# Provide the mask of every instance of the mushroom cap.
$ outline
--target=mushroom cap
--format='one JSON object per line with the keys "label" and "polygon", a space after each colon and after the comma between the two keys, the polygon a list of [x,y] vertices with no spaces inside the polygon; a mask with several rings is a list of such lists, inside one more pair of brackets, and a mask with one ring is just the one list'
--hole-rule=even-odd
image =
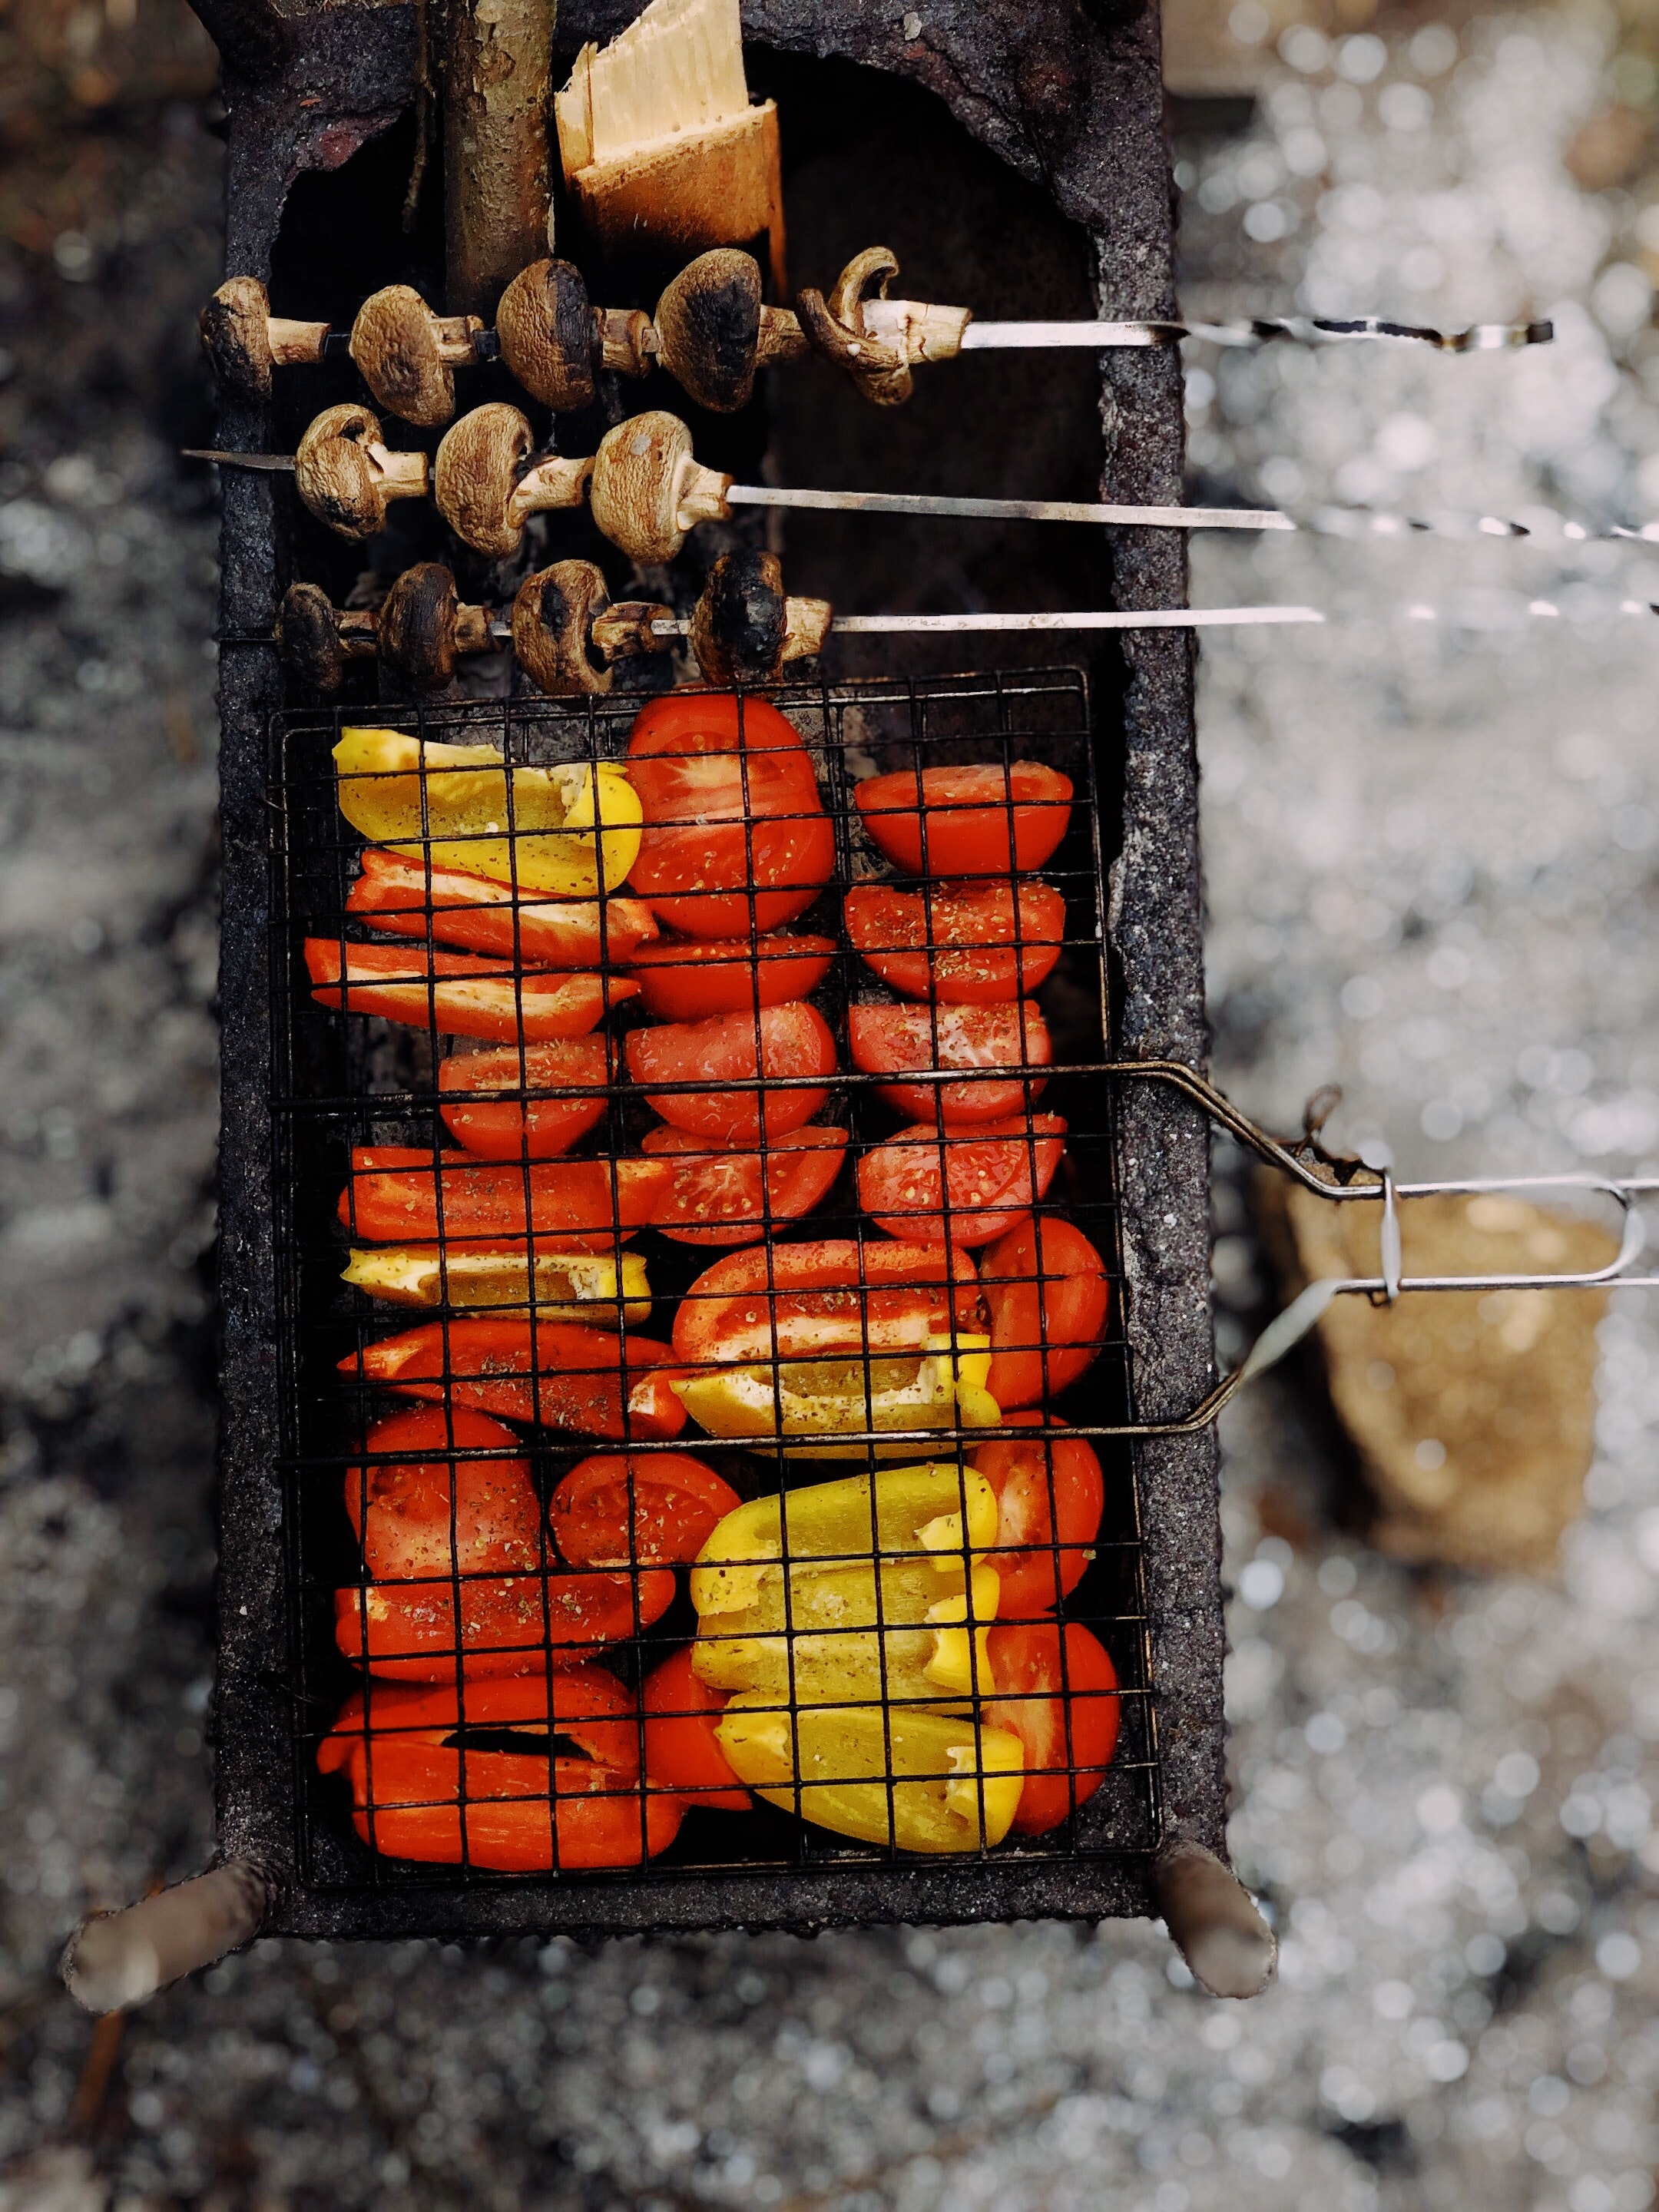
{"label": "mushroom cap", "polygon": [[680,465],[692,456],[691,432],[679,418],[664,410],[648,410],[614,426],[599,443],[589,484],[590,505],[595,524],[603,535],[636,561],[648,563],[669,561],[680,550],[686,532],[678,519]]}
{"label": "mushroom cap", "polygon": [[611,670],[595,666],[590,650],[592,623],[609,605],[605,576],[595,564],[577,559],[558,562],[526,578],[514,599],[512,615],[513,647],[520,666],[541,690],[554,697],[606,693],[611,689]]}
{"label": "mushroom cap", "polygon": [[376,400],[390,412],[420,427],[434,427],[449,421],[455,410],[454,383],[451,367],[441,359],[432,311],[412,287],[394,284],[375,293],[364,302],[353,323],[349,350]]}
{"label": "mushroom cap", "polygon": [[556,411],[578,411],[594,400],[593,319],[586,284],[579,270],[569,262],[550,259],[536,262],[520,272],[506,289],[496,310],[496,331],[502,357],[514,377],[532,396]]}
{"label": "mushroom cap", "polygon": [[337,611],[324,592],[315,584],[301,582],[291,586],[283,597],[276,625],[278,641],[285,665],[297,683],[305,688],[326,696],[339,690],[347,659],[341,642]]}
{"label": "mushroom cap", "polygon": [[326,408],[313,419],[299,441],[295,458],[295,483],[307,507],[336,533],[355,539],[373,537],[383,527],[387,503],[385,478],[371,462],[364,447],[381,441],[381,424],[372,410],[355,402]]}
{"label": "mushroom cap", "polygon": [[522,536],[522,524],[509,515],[508,508],[524,464],[534,447],[529,422],[520,410],[506,403],[491,402],[474,409],[451,427],[439,445],[434,465],[434,495],[443,518],[468,546],[495,558],[506,558],[516,551]]}
{"label": "mushroom cap", "polygon": [[425,562],[407,568],[395,580],[380,607],[376,630],[376,653],[383,669],[410,690],[429,691],[444,689],[453,680],[457,665],[457,588],[453,573],[442,564]]}
{"label": "mushroom cap", "polygon": [[775,554],[746,547],[724,555],[714,563],[691,616],[690,641],[702,676],[714,683],[765,683],[775,680],[782,665],[787,619],[781,562]]}
{"label": "mushroom cap", "polygon": [[760,268],[752,255],[726,246],[702,253],[675,277],[659,298],[655,313],[659,358],[696,403],[715,412],[734,411],[746,404],[753,393],[761,318],[762,285]]}
{"label": "mushroom cap", "polygon": [[269,299],[265,286],[257,279],[240,276],[226,280],[203,309],[198,319],[203,343],[220,385],[249,406],[269,402],[271,397],[273,362],[268,331]]}

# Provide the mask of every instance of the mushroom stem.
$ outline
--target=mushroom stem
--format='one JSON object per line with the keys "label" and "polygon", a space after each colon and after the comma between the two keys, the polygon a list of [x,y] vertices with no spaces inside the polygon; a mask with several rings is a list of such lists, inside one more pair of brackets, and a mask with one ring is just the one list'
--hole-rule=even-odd
{"label": "mushroom stem", "polygon": [[507,506],[509,520],[520,527],[533,513],[579,507],[593,465],[592,458],[552,456],[534,466],[520,478]]}
{"label": "mushroom stem", "polygon": [[365,446],[365,453],[383,482],[386,500],[404,496],[424,496],[428,488],[428,462],[426,455],[421,452],[391,449],[376,441]]}
{"label": "mushroom stem", "polygon": [[595,309],[599,362],[602,368],[636,378],[647,375],[659,349],[657,334],[648,316],[640,310]]}
{"label": "mushroom stem", "polygon": [[271,363],[283,366],[318,362],[323,359],[330,329],[328,323],[268,316],[265,323]]}

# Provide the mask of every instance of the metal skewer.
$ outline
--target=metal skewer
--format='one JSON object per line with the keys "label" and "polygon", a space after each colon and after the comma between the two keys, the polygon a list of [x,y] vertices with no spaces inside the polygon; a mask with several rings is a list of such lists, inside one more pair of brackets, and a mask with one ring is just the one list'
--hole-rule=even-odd
{"label": "metal skewer", "polygon": [[1483,324],[1454,334],[1372,317],[1346,319],[1286,317],[1261,319],[1226,325],[1193,322],[969,321],[962,335],[960,351],[1066,349],[1097,350],[1170,344],[1190,338],[1224,347],[1252,347],[1282,340],[1316,347],[1356,341],[1377,341],[1425,345],[1448,354],[1512,350],[1553,341],[1553,324],[1544,321],[1517,325]]}

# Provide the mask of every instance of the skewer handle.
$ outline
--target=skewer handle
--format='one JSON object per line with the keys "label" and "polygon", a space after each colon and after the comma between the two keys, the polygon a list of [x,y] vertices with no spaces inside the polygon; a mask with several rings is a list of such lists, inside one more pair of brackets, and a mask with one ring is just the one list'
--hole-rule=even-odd
{"label": "skewer handle", "polygon": [[89,1917],[80,1923],[64,1949],[60,1971],[70,1995],[89,2012],[103,2014],[138,2005],[174,1980],[213,1963],[253,1939],[264,1921],[269,1901],[265,1880],[249,1861],[235,1858],[124,1910]]}
{"label": "skewer handle", "polygon": [[1237,1875],[1215,1854],[1194,1841],[1177,1839],[1165,1845],[1154,1861],[1154,1883],[1159,1907],[1170,1934],[1199,1984],[1213,1996],[1243,1999],[1261,1994],[1273,1978],[1277,1965],[1277,1941]]}

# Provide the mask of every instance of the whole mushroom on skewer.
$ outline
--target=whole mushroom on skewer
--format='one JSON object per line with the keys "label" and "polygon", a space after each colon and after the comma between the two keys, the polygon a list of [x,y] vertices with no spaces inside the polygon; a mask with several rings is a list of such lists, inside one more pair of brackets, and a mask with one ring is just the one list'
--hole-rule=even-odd
{"label": "whole mushroom on skewer", "polygon": [[387,506],[398,498],[425,496],[428,488],[428,464],[424,453],[392,451],[384,444],[380,420],[368,408],[351,403],[326,409],[312,422],[296,447],[294,465],[297,489],[308,510],[337,534],[352,538],[372,538],[385,526]]}
{"label": "whole mushroom on skewer", "polygon": [[441,690],[453,680],[460,654],[495,650],[499,644],[488,608],[460,603],[453,573],[441,564],[427,562],[400,574],[377,609],[337,609],[317,585],[297,582],[283,595],[276,638],[290,672],[301,685],[328,696],[339,690],[349,660],[374,658],[398,686],[414,691]]}

